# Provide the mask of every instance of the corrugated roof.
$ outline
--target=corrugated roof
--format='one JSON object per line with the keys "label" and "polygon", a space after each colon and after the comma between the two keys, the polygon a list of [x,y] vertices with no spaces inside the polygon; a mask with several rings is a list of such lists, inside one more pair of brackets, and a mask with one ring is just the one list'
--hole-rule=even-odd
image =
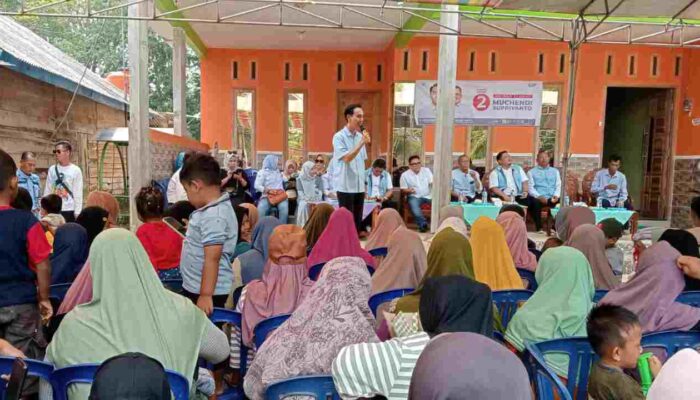
{"label": "corrugated roof", "polygon": [[[10,69],[72,92],[81,79],[85,66],[55,47],[27,28],[10,17],[0,16],[0,66]],[[80,85],[78,94],[111,107],[122,109],[126,104],[123,92],[95,73],[88,69]]]}

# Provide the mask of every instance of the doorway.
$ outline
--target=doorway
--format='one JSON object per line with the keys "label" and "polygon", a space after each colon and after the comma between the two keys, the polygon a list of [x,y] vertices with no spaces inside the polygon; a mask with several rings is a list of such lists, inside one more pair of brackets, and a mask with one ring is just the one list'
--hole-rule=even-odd
{"label": "doorway", "polygon": [[640,212],[642,219],[666,219],[668,215],[668,200],[670,193],[670,162],[672,153],[673,125],[672,127],[674,89],[661,88],[635,88],[609,87],[607,91],[603,154],[603,168],[610,154],[619,154],[622,158],[621,170],[627,178],[629,196],[632,200],[635,209]]}
{"label": "doorway", "polygon": [[337,129],[340,130],[347,124],[344,115],[344,108],[351,104],[361,104],[364,115],[364,125],[366,130],[369,131],[371,138],[371,143],[366,146],[368,160],[367,167],[377,156],[380,148],[379,141],[382,136],[380,133],[381,125],[381,115],[379,111],[380,101],[380,92],[351,91],[339,91],[337,95],[338,96],[337,107]]}
{"label": "doorway", "polygon": [[306,151],[306,125],[307,97],[305,91],[290,91],[286,91],[285,136],[285,147],[284,160],[294,160],[300,166],[307,160]]}

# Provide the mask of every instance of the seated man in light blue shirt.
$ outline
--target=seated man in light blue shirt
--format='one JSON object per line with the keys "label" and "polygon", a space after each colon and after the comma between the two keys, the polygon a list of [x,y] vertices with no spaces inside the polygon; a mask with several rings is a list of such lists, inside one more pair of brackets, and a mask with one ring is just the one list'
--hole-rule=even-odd
{"label": "seated man in light blue shirt", "polygon": [[558,170],[550,166],[550,156],[547,150],[542,150],[538,153],[537,160],[537,166],[533,168],[528,172],[529,184],[529,194],[541,203],[543,206],[554,207],[558,204],[562,186],[560,174]]}
{"label": "seated man in light blue shirt", "polygon": [[215,307],[224,307],[233,282],[233,271],[231,264],[237,243],[238,223],[228,193],[220,194],[220,170],[218,162],[208,154],[196,154],[189,157],[180,172],[180,179],[192,205],[198,209],[191,214],[182,248],[180,268],[183,280],[183,295],[191,300],[209,316]]}
{"label": "seated man in light blue shirt", "polygon": [[458,167],[451,172],[452,189],[451,198],[452,201],[459,201],[461,195],[462,201],[471,203],[475,200],[477,196],[482,190],[482,186],[478,172],[469,168],[471,163],[469,157],[463,153],[458,159]]}
{"label": "seated man in light blue shirt", "polygon": [[496,158],[498,165],[489,175],[489,189],[493,197],[497,197],[506,202],[516,202],[521,205],[528,207],[528,215],[532,218],[535,223],[536,231],[540,231],[542,226],[541,217],[541,212],[542,204],[529,194],[529,180],[527,175],[520,166],[513,164],[511,155],[505,150],[498,152]]}
{"label": "seated man in light blue shirt", "polygon": [[607,169],[603,169],[597,172],[591,187],[591,191],[596,197],[598,206],[606,208],[614,207],[625,208],[632,210],[631,202],[629,201],[627,187],[627,181],[625,175],[619,171],[621,164],[621,156],[613,154],[609,157]]}
{"label": "seated man in light blue shirt", "polygon": [[401,192],[408,195],[408,202],[411,212],[415,219],[420,232],[426,232],[428,228],[427,222],[421,209],[422,204],[431,204],[431,186],[433,182],[433,175],[429,169],[423,167],[419,156],[414,155],[409,158],[409,169],[402,174],[400,180]]}

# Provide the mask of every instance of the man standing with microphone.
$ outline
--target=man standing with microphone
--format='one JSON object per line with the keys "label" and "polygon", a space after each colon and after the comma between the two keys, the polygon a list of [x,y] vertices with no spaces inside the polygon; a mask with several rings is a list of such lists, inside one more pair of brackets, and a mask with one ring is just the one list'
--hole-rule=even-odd
{"label": "man standing with microphone", "polygon": [[367,156],[365,145],[371,142],[369,133],[364,129],[363,122],[364,115],[360,104],[351,104],[344,109],[344,116],[347,123],[345,127],[334,135],[333,140],[334,153],[332,163],[336,163],[335,187],[337,194],[339,205],[349,210],[353,215],[356,228],[359,234],[361,227],[365,193],[364,173]]}

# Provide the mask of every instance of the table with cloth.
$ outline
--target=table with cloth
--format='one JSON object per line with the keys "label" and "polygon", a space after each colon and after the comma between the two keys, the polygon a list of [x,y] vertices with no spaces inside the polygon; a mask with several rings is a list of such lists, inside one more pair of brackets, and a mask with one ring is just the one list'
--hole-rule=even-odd
{"label": "table with cloth", "polygon": [[[624,225],[630,222],[630,232],[633,234],[637,231],[638,213],[635,211],[628,210],[624,208],[613,208],[589,207],[591,211],[595,214],[596,224],[597,224],[606,219],[612,218]],[[553,218],[555,218],[560,208],[552,208],[550,212]]]}

